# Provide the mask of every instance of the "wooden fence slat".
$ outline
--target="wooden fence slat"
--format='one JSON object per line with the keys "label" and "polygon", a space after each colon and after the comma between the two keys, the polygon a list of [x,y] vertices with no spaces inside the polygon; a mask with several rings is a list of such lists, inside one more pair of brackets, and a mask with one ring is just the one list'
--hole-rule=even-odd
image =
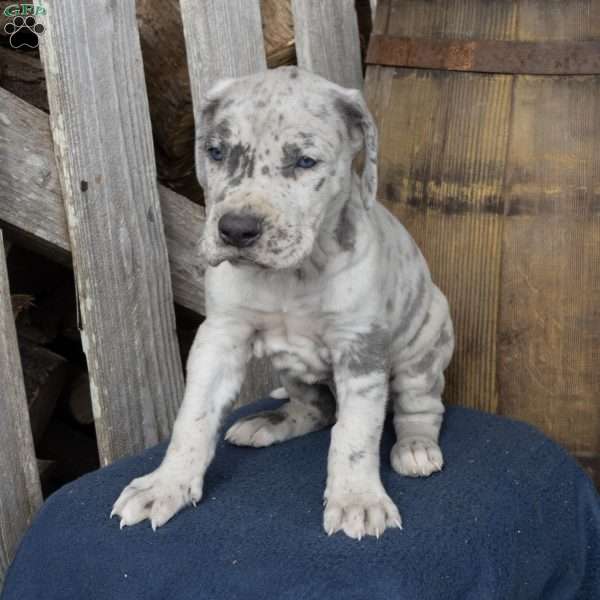
{"label": "wooden fence slat", "polygon": [[0,87],[0,105],[2,109],[0,116],[0,220],[34,237],[41,238],[47,245],[51,254],[57,254],[61,251],[68,251],[70,247],[66,218],[58,177],[50,132],[48,115]]}
{"label": "wooden fence slat", "polygon": [[292,0],[297,59],[299,66],[316,73],[343,86],[362,89],[363,83],[360,44],[358,26],[354,0]]}
{"label": "wooden fence slat", "polygon": [[[225,77],[238,77],[262,71],[267,69],[262,29],[259,0],[207,0],[199,4],[196,0],[180,0],[188,64],[194,109],[195,122],[197,123],[203,95],[216,80]],[[279,379],[273,370],[268,359],[252,359],[248,366],[246,380],[242,388],[238,403],[242,404],[252,401],[279,386]]]}
{"label": "wooden fence slat", "polygon": [[[24,237],[37,250],[52,259],[70,264],[70,243],[62,194],[58,178],[48,115],[0,87],[0,105],[4,108],[0,120],[0,223],[18,231],[22,242]],[[204,212],[202,208],[164,186],[158,185],[168,251],[173,291],[176,302],[200,314],[204,314],[204,288],[203,275],[206,264],[199,250],[199,242],[204,228]]]}
{"label": "wooden fence slat", "polygon": [[1,590],[6,571],[22,535],[42,502],[42,498],[38,473],[34,450],[18,345],[11,302],[2,231],[0,230],[0,420],[0,588]]}
{"label": "wooden fence slat", "polygon": [[156,182],[156,173],[145,83],[133,0],[53,3],[44,20],[45,29],[41,49],[48,90],[52,133],[67,216],[82,324],[82,340],[87,361],[101,464],[106,464],[121,456],[135,453],[168,437],[183,391],[183,377],[177,341],[167,253]]}
{"label": "wooden fence slat", "polygon": [[267,68],[262,29],[259,0],[206,0],[200,3],[195,0],[180,0],[186,47],[187,59],[196,121],[202,95],[216,80],[226,77],[239,77],[261,71]]}

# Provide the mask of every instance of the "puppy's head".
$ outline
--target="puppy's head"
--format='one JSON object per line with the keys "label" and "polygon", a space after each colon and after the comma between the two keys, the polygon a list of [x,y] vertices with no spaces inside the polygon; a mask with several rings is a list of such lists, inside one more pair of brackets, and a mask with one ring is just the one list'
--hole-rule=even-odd
{"label": "puppy's head", "polygon": [[266,268],[277,269],[295,267],[309,255],[326,216],[336,209],[336,204],[348,197],[351,184],[353,159],[364,148],[365,154],[361,191],[365,209],[372,204],[376,191],[377,132],[361,93],[338,86],[314,74],[293,67],[278,69],[239,79],[220,80],[210,89],[203,103],[196,142],[196,167],[198,178],[205,191],[207,219],[203,244],[209,265],[215,266],[226,260],[236,263],[250,262]]}

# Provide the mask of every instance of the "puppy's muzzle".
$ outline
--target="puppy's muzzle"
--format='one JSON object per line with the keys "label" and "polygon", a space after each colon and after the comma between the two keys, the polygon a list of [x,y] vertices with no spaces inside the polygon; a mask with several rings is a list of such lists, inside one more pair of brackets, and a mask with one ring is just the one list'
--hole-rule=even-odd
{"label": "puppy's muzzle", "polygon": [[253,245],[262,236],[262,223],[260,219],[252,215],[229,212],[223,215],[219,220],[218,225],[219,235],[222,241],[226,244],[241,248]]}

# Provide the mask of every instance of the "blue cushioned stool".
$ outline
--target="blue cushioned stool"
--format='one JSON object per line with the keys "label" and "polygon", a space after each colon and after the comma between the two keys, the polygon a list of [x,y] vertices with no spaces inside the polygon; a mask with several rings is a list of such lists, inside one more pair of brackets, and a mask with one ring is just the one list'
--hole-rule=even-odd
{"label": "blue cushioned stool", "polygon": [[[164,444],[80,478],[49,497],[23,541],[6,579],[3,600],[183,599],[423,600],[600,599],[600,499],[588,477],[562,449],[528,425],[466,409],[450,407],[440,439],[446,462],[445,470],[426,479],[401,478],[390,468],[388,455],[394,439],[391,421],[387,423],[382,445],[382,480],[402,513],[404,530],[389,530],[379,539],[351,540],[340,533],[328,538],[322,528],[322,495],[325,483],[329,429],[265,449],[237,448],[220,441],[216,457],[207,474],[202,503],[186,509],[154,533],[147,522],[120,531],[118,518],[108,519],[111,506],[125,484],[157,467],[165,450]],[[273,399],[243,408],[229,419],[280,404]]]}

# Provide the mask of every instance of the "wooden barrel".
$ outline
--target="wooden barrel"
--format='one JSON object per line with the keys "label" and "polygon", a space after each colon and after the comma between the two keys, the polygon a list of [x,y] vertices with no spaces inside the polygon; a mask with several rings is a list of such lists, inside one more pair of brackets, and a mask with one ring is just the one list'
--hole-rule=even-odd
{"label": "wooden barrel", "polygon": [[449,297],[457,332],[457,350],[448,374],[447,401],[527,420],[570,449],[597,477],[600,472],[600,3],[596,0],[381,0],[379,5],[369,49],[365,92],[380,127],[380,198],[410,230],[427,257],[436,281]]}

